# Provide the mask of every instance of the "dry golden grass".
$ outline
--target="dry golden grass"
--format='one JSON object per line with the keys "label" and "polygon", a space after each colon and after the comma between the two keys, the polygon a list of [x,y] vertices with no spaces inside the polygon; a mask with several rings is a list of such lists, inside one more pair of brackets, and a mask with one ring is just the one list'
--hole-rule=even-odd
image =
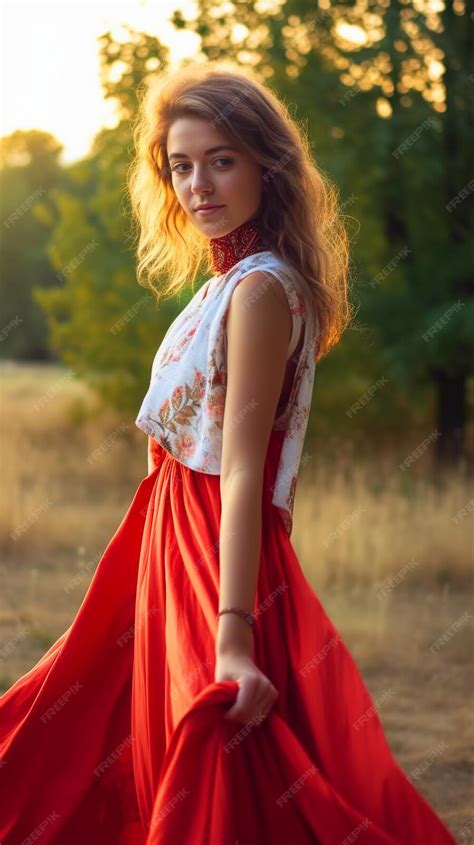
{"label": "dry golden grass", "polygon": [[[472,645],[470,604],[472,575],[472,492],[463,473],[452,473],[433,483],[417,464],[416,473],[402,473],[394,456],[386,453],[348,462],[342,453],[338,460],[313,459],[302,468],[296,500],[293,543],[308,579],[349,646],[378,707],[391,748],[406,772],[422,767],[414,782],[440,814],[461,843],[474,842],[474,817],[469,807],[472,790]],[[0,365],[2,393],[2,496],[0,515],[2,602],[0,609],[0,691],[4,691],[36,662],[73,620],[100,557],[128,507],[135,491],[146,472],[146,437],[135,428],[134,421],[109,413],[95,416],[96,403],[89,391],[61,366]],[[418,443],[407,444],[405,455]]]}

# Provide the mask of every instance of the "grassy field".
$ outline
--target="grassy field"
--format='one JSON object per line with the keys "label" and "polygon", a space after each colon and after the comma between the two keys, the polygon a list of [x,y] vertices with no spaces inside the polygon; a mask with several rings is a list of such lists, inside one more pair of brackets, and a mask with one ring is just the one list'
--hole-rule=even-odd
{"label": "grassy field", "polygon": [[[293,543],[309,581],[351,649],[375,701],[394,755],[462,844],[474,842],[474,814],[470,806],[473,785],[472,658],[472,490],[461,471],[432,482],[421,459],[409,477],[389,453],[348,461],[342,451],[337,459],[324,460],[324,444],[317,445],[308,466],[302,467],[296,499]],[[28,670],[71,623],[87,589],[93,570],[84,564],[92,559],[98,560],[125,513],[137,487],[147,471],[146,436],[137,430],[132,419],[121,419],[117,414],[94,416],[94,397],[61,367],[2,364],[0,369],[2,396],[2,498],[0,510],[2,604],[0,608],[0,692]],[[418,445],[407,440],[405,454]],[[67,586],[78,573],[73,590]],[[27,627],[28,637],[18,636]]]}

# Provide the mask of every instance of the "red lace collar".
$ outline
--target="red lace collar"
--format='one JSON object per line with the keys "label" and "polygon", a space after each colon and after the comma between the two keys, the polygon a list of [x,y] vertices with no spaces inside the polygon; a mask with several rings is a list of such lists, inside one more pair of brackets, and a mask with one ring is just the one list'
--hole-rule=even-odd
{"label": "red lace collar", "polygon": [[210,239],[210,245],[214,274],[222,274],[226,272],[236,263],[246,256],[259,252],[264,251],[264,247],[262,243],[258,219],[253,218],[246,221],[235,229],[222,237]]}

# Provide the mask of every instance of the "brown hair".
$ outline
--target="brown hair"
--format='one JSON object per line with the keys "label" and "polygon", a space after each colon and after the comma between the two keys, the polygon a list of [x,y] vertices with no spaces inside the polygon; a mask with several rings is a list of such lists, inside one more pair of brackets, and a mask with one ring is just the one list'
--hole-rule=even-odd
{"label": "brown hair", "polygon": [[[259,220],[264,245],[293,266],[302,278],[317,315],[320,336],[315,360],[322,357],[338,342],[352,315],[348,297],[349,240],[339,204],[337,189],[313,160],[305,133],[276,95],[258,79],[253,71],[222,61],[203,64],[194,62],[147,77],[138,91],[139,106],[133,129],[135,155],[128,171],[128,184],[137,236],[137,276],[139,283],[152,289],[158,300],[162,293],[171,296],[187,285],[193,284],[203,263],[207,272],[212,272],[209,239],[198,231],[179,204],[173,188],[166,148],[168,132],[174,120],[182,116],[195,116],[221,126],[224,133],[263,166],[265,185]],[[159,275],[166,273],[168,284],[160,286]]]}

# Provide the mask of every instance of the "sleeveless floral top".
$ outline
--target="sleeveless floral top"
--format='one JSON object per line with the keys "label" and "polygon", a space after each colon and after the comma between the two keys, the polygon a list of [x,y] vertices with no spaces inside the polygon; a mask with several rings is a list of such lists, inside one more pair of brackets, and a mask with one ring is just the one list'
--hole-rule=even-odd
{"label": "sleeveless floral top", "polygon": [[273,430],[285,430],[271,502],[280,510],[287,533],[291,535],[296,484],[311,404],[315,367],[315,354],[318,332],[314,309],[308,306],[298,272],[271,251],[262,251],[243,258],[222,275],[215,275],[202,286],[170,326],[157,351],[152,365],[150,385],[141,405],[135,425],[156,440],[179,461],[200,472],[219,475],[222,447],[222,436],[227,374],[226,351],[226,320],[233,290],[244,277],[257,270],[269,272],[281,283],[286,293],[293,319],[293,329],[288,352],[288,360],[293,354],[303,329],[303,345],[295,357],[296,368],[285,409],[274,421]]}

